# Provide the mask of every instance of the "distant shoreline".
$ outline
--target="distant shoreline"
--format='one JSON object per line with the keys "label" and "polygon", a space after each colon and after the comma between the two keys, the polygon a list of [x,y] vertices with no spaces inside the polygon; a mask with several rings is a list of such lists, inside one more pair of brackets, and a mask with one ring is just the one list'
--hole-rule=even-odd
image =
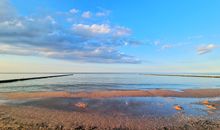
{"label": "distant shoreline", "polygon": [[137,74],[149,76],[170,76],[187,77],[194,77],[211,78],[220,78],[220,73],[178,73],[180,74],[176,73],[156,73],[140,72],[0,72],[0,74],[55,74],[53,75],[58,74],[63,75],[80,74]]}
{"label": "distant shoreline", "polygon": [[167,76],[180,77],[194,77],[207,78],[220,78],[220,76],[218,75],[198,75],[184,74],[145,74],[143,75],[150,76]]}

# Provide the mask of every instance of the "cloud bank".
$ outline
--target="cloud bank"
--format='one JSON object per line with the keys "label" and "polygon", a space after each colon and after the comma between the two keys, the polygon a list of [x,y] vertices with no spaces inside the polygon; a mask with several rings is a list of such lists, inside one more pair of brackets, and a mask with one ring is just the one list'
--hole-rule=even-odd
{"label": "cloud bank", "polygon": [[[20,16],[13,6],[11,6],[9,0],[0,0],[0,16],[1,14],[0,23],[0,54],[7,54],[27,56],[31,55],[36,56],[41,56],[51,58],[61,59],[73,61],[89,62],[100,63],[140,63],[140,60],[132,56],[123,53],[118,50],[118,48],[126,45],[139,44],[141,43],[130,38],[131,30],[125,27],[119,26],[114,26],[108,23],[92,22],[89,19],[94,16],[89,11],[79,14],[80,10],[76,9],[71,9],[70,11],[62,13],[64,18],[62,19],[71,19],[71,21],[60,20],[59,15],[31,16]],[[105,14],[98,13],[97,18]]]}

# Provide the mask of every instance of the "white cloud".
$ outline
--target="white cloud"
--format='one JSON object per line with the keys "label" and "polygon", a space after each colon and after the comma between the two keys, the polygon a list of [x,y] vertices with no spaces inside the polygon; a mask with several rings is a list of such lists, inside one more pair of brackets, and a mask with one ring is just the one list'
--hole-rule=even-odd
{"label": "white cloud", "polygon": [[7,21],[0,22],[0,27],[5,28],[11,29],[15,29],[16,27],[16,29],[21,28],[19,29],[24,28],[24,26],[21,20],[9,20]]}
{"label": "white cloud", "polygon": [[0,53],[3,54],[9,54],[27,56],[27,55],[30,56],[30,55],[37,56],[41,56],[51,58],[62,59],[71,60],[75,60],[85,62],[104,63],[140,63],[140,60],[136,58],[122,53],[118,51],[113,48],[109,47],[98,47],[94,49],[85,51],[77,50],[68,51],[66,50],[57,50],[40,47],[31,46],[23,45],[19,46],[4,44],[0,43]]}
{"label": "white cloud", "polygon": [[115,35],[118,36],[127,36],[131,34],[131,30],[128,28],[117,26],[119,27],[116,27],[115,31]]}
{"label": "white cloud", "polygon": [[123,37],[131,35],[131,30],[128,28],[123,27],[119,26],[113,27],[115,26],[111,26],[107,24],[93,24],[89,25],[85,24],[75,24],[72,26],[72,30],[75,32],[82,34],[94,36],[105,35],[111,35],[111,36],[116,38],[117,37]]}
{"label": "white cloud", "polygon": [[92,14],[90,11],[85,11],[87,12],[83,12],[82,17],[85,18],[91,18]]}
{"label": "white cloud", "polygon": [[[40,56],[44,57],[74,61],[92,62],[99,63],[140,63],[140,60],[132,56],[123,53],[118,50],[118,47],[125,46],[123,45],[139,44],[139,41],[132,40],[128,37],[119,36],[115,37],[114,33],[119,32],[124,29],[119,27],[103,23],[104,24],[90,23],[92,22],[84,18],[83,23],[89,23],[87,24],[79,24],[79,20],[82,20],[80,15],[74,17],[73,25],[70,27],[68,23],[59,22],[59,18],[67,19],[70,15],[51,14],[44,15],[40,16],[26,16],[24,17],[13,12],[10,7],[11,7],[7,0],[1,0],[0,3],[0,14],[2,14],[0,18],[0,54],[6,54],[28,56]],[[124,30],[124,33],[118,33],[121,34],[126,34]],[[3,13],[1,12],[2,10],[6,11]]]}
{"label": "white cloud", "polygon": [[161,40],[155,40],[153,41],[149,41],[149,42],[160,50],[165,50],[175,48],[180,48],[187,45],[191,44],[192,43],[186,42],[175,42],[173,43],[165,41],[167,42],[165,42]]}
{"label": "white cloud", "polygon": [[74,9],[72,9],[69,11],[70,13],[75,14],[79,12],[79,10],[72,8]]}
{"label": "white cloud", "polygon": [[81,33],[97,34],[107,34],[111,32],[111,30],[109,26],[110,25],[103,24],[99,24],[101,25],[97,24],[88,25],[80,24],[77,24],[73,25],[73,30]]}
{"label": "white cloud", "polygon": [[200,55],[205,54],[211,52],[216,48],[217,48],[217,46],[213,44],[207,44],[209,45],[204,45],[197,48],[197,53]]}

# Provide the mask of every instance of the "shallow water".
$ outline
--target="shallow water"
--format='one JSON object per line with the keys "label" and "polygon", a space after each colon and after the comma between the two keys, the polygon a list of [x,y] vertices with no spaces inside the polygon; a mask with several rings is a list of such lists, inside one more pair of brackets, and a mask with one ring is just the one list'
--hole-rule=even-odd
{"label": "shallow water", "polygon": [[[216,88],[220,88],[220,79],[210,78],[189,77],[185,77],[153,76],[147,76],[142,74],[134,73],[130,73],[112,74],[108,73],[104,74],[96,73],[77,73],[73,75],[65,77],[59,77],[47,79],[42,79],[25,81],[10,83],[6,83],[0,84],[0,92],[10,92],[21,91],[25,92],[34,91],[68,91],[72,92],[81,91],[106,90],[137,90],[158,89],[166,89],[177,90],[179,91],[183,89],[193,89]],[[31,77],[42,76],[55,75],[53,74],[0,74],[0,80],[10,79],[17,78],[24,78]]]}
{"label": "shallow water", "polygon": [[[95,99],[79,98],[58,98],[40,99],[17,101],[11,101],[5,104],[31,106],[43,108],[53,109],[72,112],[73,111],[92,113],[97,113],[107,115],[113,115],[111,116],[118,115],[126,116],[149,117],[165,117],[172,116],[176,114],[181,113],[190,116],[210,116],[210,111],[215,115],[219,114],[219,110],[210,110],[204,105],[200,103],[207,98],[185,98],[163,97],[122,97],[120,98]],[[79,102],[82,102],[88,105],[85,109],[74,105]],[[177,104],[184,108],[182,111],[178,111],[173,108]],[[211,102],[220,100],[219,98],[208,98]]]}

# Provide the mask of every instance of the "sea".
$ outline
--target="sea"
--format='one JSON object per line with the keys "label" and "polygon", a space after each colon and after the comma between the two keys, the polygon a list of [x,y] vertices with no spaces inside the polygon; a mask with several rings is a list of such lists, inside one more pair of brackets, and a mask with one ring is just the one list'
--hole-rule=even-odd
{"label": "sea", "polygon": [[[9,92],[19,92],[54,91],[60,91],[75,92],[86,91],[109,90],[139,90],[162,89],[178,91],[181,91],[185,89],[201,89],[220,88],[220,78],[188,77],[170,76],[146,75],[146,73],[73,73],[72,75],[61,77],[56,77],[44,79],[37,79],[6,83],[0,83],[0,93]],[[116,97],[112,98],[97,99],[81,98],[55,98],[37,99],[9,100],[4,98],[0,99],[0,104],[28,106],[32,106],[42,108],[53,109],[72,112],[73,111],[85,112],[89,113],[92,112],[110,115],[114,113],[121,113],[127,116],[148,117],[161,117],[174,116],[180,112],[172,108],[178,104],[184,108],[180,113],[191,116],[200,116],[216,118],[220,118],[220,113],[219,108],[216,110],[211,110],[201,103],[202,101],[207,100],[211,102],[220,102],[220,97],[209,98],[169,97]],[[15,79],[60,75],[64,74],[46,73],[2,73],[0,76],[0,81]],[[89,105],[85,110],[70,104],[75,104],[79,102],[83,102]],[[190,74],[194,75],[220,75],[220,74]],[[209,112],[213,113],[211,116]]]}
{"label": "sea", "polygon": [[[0,92],[23,92],[46,91],[64,91],[73,92],[86,91],[107,90],[138,90],[161,89],[165,89],[179,91],[186,89],[201,89],[220,88],[220,78],[215,78],[193,77],[189,77],[167,76],[162,76],[144,75],[147,73],[73,73],[73,75],[61,77],[57,77],[44,79],[38,79],[22,81],[7,83],[0,83]],[[60,75],[53,73],[0,73],[0,81],[12,79],[27,78],[45,76]],[[194,74],[197,75],[220,75],[219,73],[212,74],[208,74],[202,73],[204,74]]]}

